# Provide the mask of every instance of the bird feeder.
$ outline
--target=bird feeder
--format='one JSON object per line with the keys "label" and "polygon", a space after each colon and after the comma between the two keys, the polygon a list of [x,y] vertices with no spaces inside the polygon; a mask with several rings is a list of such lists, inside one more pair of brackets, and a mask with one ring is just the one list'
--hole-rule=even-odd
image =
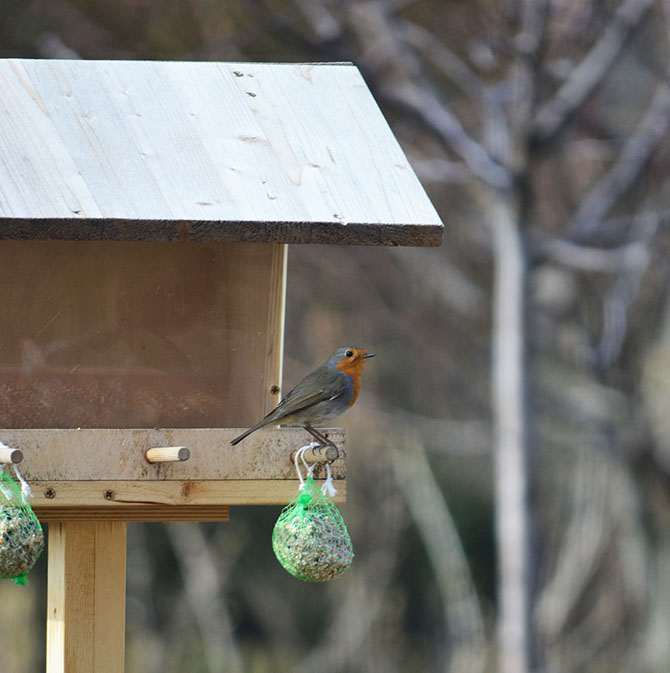
{"label": "bird feeder", "polygon": [[[232,450],[229,440],[279,402],[281,391],[287,244],[439,245],[443,226],[356,68],[351,64],[285,64],[0,60],[0,285],[3,289],[4,320],[0,336],[0,441],[23,452],[22,471],[34,491],[33,508],[48,523],[47,671],[122,672],[124,656],[126,521],[227,520],[229,505],[286,504],[296,489],[290,453],[306,441],[303,429],[263,429]],[[342,498],[345,492],[342,458],[332,465]],[[334,428],[329,437],[342,447],[344,432]]]}

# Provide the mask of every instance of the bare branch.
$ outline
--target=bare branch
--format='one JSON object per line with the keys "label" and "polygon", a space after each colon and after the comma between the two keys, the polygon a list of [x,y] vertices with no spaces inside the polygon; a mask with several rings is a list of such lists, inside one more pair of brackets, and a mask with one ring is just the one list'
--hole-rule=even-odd
{"label": "bare branch", "polygon": [[483,143],[492,158],[508,168],[512,165],[512,142],[510,124],[507,115],[507,109],[509,92],[507,84],[499,84],[487,87],[482,100],[483,120]]}
{"label": "bare branch", "polygon": [[445,184],[465,184],[473,179],[472,174],[462,162],[450,161],[444,158],[419,158],[408,153],[408,157],[411,165],[417,175],[424,184],[431,182]]}
{"label": "bare branch", "polygon": [[539,627],[549,643],[555,642],[564,628],[569,616],[583,596],[585,587],[592,578],[611,533],[612,522],[607,515],[607,493],[609,476],[604,464],[604,458],[590,447],[579,451],[577,468],[569,471],[569,495],[566,499],[570,502],[570,507],[565,509],[571,513],[555,565],[555,571],[542,592],[536,608],[536,615]]}
{"label": "bare branch", "polygon": [[666,29],[666,33],[668,45],[670,45],[670,0],[662,0],[662,7],[665,25]]}
{"label": "bare branch", "polygon": [[486,660],[486,649],[483,619],[467,562],[456,528],[440,489],[432,473],[422,445],[418,437],[414,435],[406,438],[401,452],[395,447],[392,454],[392,462],[396,478],[403,492],[411,514],[419,530],[435,573],[436,582],[442,598],[449,636],[450,663],[446,670],[462,673],[474,673],[484,671]]}
{"label": "bare branch", "polygon": [[[507,169],[494,161],[483,146],[472,138],[458,119],[435,92],[436,86],[426,78],[424,66],[416,51],[408,47],[408,43],[421,44],[423,53],[428,49],[438,53],[438,60],[444,65],[449,60],[449,67],[460,71],[459,78],[467,80],[471,77],[464,72],[464,64],[457,65],[446,47],[438,51],[432,42],[429,48],[425,42],[430,34],[419,29],[412,29],[411,24],[392,20],[392,12],[384,2],[354,3],[355,10],[354,19],[350,20],[352,27],[360,36],[361,41],[368,45],[363,60],[368,70],[375,72],[393,67],[394,77],[383,77],[378,85],[383,95],[401,107],[413,113],[426,125],[456,154],[462,158],[475,177],[498,189],[508,188],[511,183],[511,177]],[[478,86],[470,80],[467,87]]]}
{"label": "bare branch", "polygon": [[481,144],[475,141],[465,130],[460,122],[432,92],[411,82],[401,84],[383,86],[384,95],[399,105],[409,109],[419,117],[455,153],[460,156],[475,176],[496,189],[507,189],[511,183],[511,175],[506,168],[492,159]]}
{"label": "bare branch", "polygon": [[605,249],[592,246],[583,246],[564,239],[554,239],[543,242],[538,248],[539,254],[574,270],[595,273],[619,273],[624,269],[638,266],[643,258],[646,257],[646,252],[643,244],[637,241],[612,249]]}
{"label": "bare branch", "polygon": [[650,248],[653,237],[658,228],[658,218],[652,214],[638,219],[636,228],[641,231],[637,234],[638,240],[629,247],[632,248],[629,263],[624,266],[612,286],[605,295],[603,306],[603,327],[600,341],[595,352],[596,362],[601,367],[609,366],[619,357],[628,329],[628,316],[631,305],[636,297],[643,277],[648,268],[651,256]]}
{"label": "bare branch", "polygon": [[665,82],[659,85],[647,110],[635,131],[626,141],[618,158],[611,168],[592,188],[588,195],[583,199],[568,228],[571,235],[588,236],[597,230],[603,218],[619,197],[636,181],[658,142],[664,135],[670,123],[670,89]]}
{"label": "bare branch", "polygon": [[65,59],[76,59],[81,58],[80,54],[76,51],[72,49],[62,40],[60,36],[53,32],[44,32],[36,39],[36,48],[39,54],[42,58]]}
{"label": "bare branch", "polygon": [[521,30],[515,41],[517,47],[523,55],[535,56],[537,55],[546,37],[546,24],[548,16],[549,6],[548,0],[523,0],[520,7],[521,15],[520,19],[521,26]]}
{"label": "bare branch", "polygon": [[201,633],[203,649],[210,671],[225,671],[236,673],[243,670],[241,656],[233,635],[233,624],[222,596],[224,583],[220,568],[202,532],[202,528],[196,524],[166,523],[166,529],[175,552],[184,580],[185,595],[191,611]]}
{"label": "bare branch", "polygon": [[411,46],[436,67],[465,93],[476,101],[482,96],[483,86],[481,80],[473,70],[441,41],[429,31],[408,20],[401,19],[394,23],[398,37],[406,43]]}
{"label": "bare branch", "polygon": [[401,419],[405,425],[415,428],[425,437],[426,451],[432,452],[434,455],[480,457],[490,455],[492,438],[491,425],[488,420],[467,420],[463,421],[448,419],[434,418],[407,411],[399,407],[391,407],[393,419]]}
{"label": "bare branch", "polygon": [[325,3],[319,2],[313,2],[309,0],[295,0],[296,6],[306,19],[315,35],[321,41],[332,41],[340,38],[343,31],[343,24],[334,15],[329,9]]}
{"label": "bare branch", "polygon": [[[547,0],[523,0],[520,4],[520,29],[514,39],[517,55],[513,63],[503,95],[497,91],[497,98],[502,100],[508,109],[495,104],[495,97],[489,97],[489,120],[493,119],[498,128],[498,142],[505,142],[504,153],[492,155],[521,176],[526,176],[528,169],[528,158],[527,154],[530,123],[535,110],[537,85],[540,66],[541,47],[544,43],[547,12]],[[500,124],[500,119],[506,120],[504,124]],[[502,107],[496,114],[496,107]]]}
{"label": "bare branch", "polygon": [[[637,486],[623,463],[609,450],[612,440],[605,425],[591,435],[584,448],[578,449],[576,464],[570,466],[559,478],[567,499],[555,507],[570,513],[558,553],[551,563],[553,575],[546,583],[538,602],[536,613],[537,621],[547,641],[547,670],[563,670],[567,655],[572,664],[569,670],[578,670],[593,664],[593,652],[606,644],[610,661],[623,656],[622,666],[605,666],[605,670],[614,671],[638,670],[647,644],[627,647],[621,635],[622,622],[638,612],[643,604],[649,587],[650,559],[646,549]],[[602,578],[608,575],[612,578],[607,582]],[[617,589],[612,591],[612,579]],[[657,670],[650,666],[643,670]]]}
{"label": "bare branch", "polygon": [[551,99],[541,106],[532,124],[532,136],[539,140],[548,142],[562,127],[573,113],[586,99],[601,81],[616,60],[629,36],[653,4],[653,0],[623,0],[614,14],[611,21],[591,49]]}

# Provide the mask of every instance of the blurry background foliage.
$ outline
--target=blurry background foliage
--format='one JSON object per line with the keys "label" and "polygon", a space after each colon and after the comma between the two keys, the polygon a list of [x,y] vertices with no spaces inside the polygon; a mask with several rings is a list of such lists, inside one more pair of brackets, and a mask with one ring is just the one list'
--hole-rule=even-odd
{"label": "blurry background foliage", "polygon": [[[491,397],[494,270],[504,260],[495,241],[501,212],[508,219],[526,254],[522,293],[528,363],[525,387],[528,414],[529,510],[533,544],[528,571],[531,659],[540,671],[666,673],[670,668],[670,345],[668,190],[670,102],[668,84],[670,4],[668,0],[346,0],[5,0],[0,3],[0,55],[4,57],[274,61],[353,61],[358,65],[447,226],[441,249],[380,249],[296,246],[290,248],[285,382],[289,387],[338,345],[354,342],[374,350],[360,402],[343,420],[348,432],[349,503],[342,509],[357,551],[352,569],[331,585],[303,585],[284,572],[273,557],[269,539],[279,508],[233,509],[228,524],[129,524],[127,672],[295,672],[494,671],[498,585],[494,524],[492,451],[497,441]],[[0,671],[11,673],[44,671],[45,557],[31,575],[28,589],[1,583]]]}

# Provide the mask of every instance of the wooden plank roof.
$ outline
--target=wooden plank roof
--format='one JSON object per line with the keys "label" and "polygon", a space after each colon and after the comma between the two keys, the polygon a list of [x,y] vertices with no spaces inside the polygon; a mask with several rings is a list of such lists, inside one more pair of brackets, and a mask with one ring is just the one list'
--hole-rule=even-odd
{"label": "wooden plank roof", "polygon": [[389,245],[440,245],[443,226],[360,74],[353,64],[288,64],[0,59],[0,239],[67,239],[239,241]]}

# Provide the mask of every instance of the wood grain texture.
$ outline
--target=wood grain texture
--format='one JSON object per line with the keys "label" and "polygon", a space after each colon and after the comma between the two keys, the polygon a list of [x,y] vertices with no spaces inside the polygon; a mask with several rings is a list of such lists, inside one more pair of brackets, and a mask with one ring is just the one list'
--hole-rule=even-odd
{"label": "wood grain texture", "polygon": [[[283,480],[241,480],[180,482],[176,481],[149,482],[135,481],[45,482],[30,482],[34,495],[31,505],[41,521],[94,520],[129,521],[228,521],[230,507],[253,505],[287,505],[299,489],[299,481],[295,478]],[[337,494],[333,499],[335,503],[342,504],[346,502],[346,480],[335,480]]]}
{"label": "wood grain texture", "polygon": [[[206,429],[35,429],[1,430],[2,437],[16,446],[21,446],[25,456],[22,472],[32,488],[34,497],[31,504],[42,521],[91,520],[146,521],[176,520],[183,521],[227,521],[229,505],[286,505],[296,492],[299,484],[291,456],[292,450],[311,442],[311,437],[302,429],[261,429],[233,448],[228,444],[242,429]],[[158,439],[167,444],[188,446],[191,452],[189,460],[181,462],[148,464],[144,456],[147,447]],[[335,502],[345,502],[344,432],[339,428],[324,431],[339,447],[341,457],[334,462],[332,468],[338,491]],[[319,480],[326,477],[324,465],[316,465],[315,475]]]}
{"label": "wood grain texture", "polygon": [[[174,521],[187,522],[225,522],[229,520],[229,505],[181,505],[177,507],[172,504],[142,504],[136,503],[131,507],[107,507],[103,505],[77,505],[49,506],[37,505],[34,510],[41,522],[86,521],[156,522]],[[108,485],[93,483],[92,488],[101,487],[90,499],[99,500],[99,494],[103,492],[102,487]],[[73,482],[73,488],[81,494],[81,482]],[[260,502],[264,505],[285,503],[268,503]]]}
{"label": "wood grain texture", "polygon": [[390,245],[440,245],[443,226],[360,74],[353,64],[275,64],[28,60],[0,60],[0,109],[4,131],[0,136],[0,238],[221,241]]}
{"label": "wood grain texture", "polygon": [[49,527],[47,608],[47,673],[62,673],[91,671],[97,673],[122,673],[124,668],[126,527],[122,522],[67,521],[51,523]]}
{"label": "wood grain texture", "polygon": [[[237,428],[176,428],[172,429],[35,429],[0,430],[3,440],[22,450],[24,455],[21,471],[29,482],[111,481],[122,480],[149,482],[172,481],[184,482],[230,480],[279,480],[296,478],[295,468],[290,458],[292,451],[311,442],[312,438],[305,430],[296,428],[264,428],[254,433],[236,446],[230,446],[230,440],[243,431]],[[158,439],[162,445],[187,446],[191,453],[189,461],[149,464],[144,457],[145,450],[155,444]],[[324,431],[340,448],[343,456],[344,431],[339,428]],[[340,458],[332,464],[335,478],[344,478],[344,459]]]}

